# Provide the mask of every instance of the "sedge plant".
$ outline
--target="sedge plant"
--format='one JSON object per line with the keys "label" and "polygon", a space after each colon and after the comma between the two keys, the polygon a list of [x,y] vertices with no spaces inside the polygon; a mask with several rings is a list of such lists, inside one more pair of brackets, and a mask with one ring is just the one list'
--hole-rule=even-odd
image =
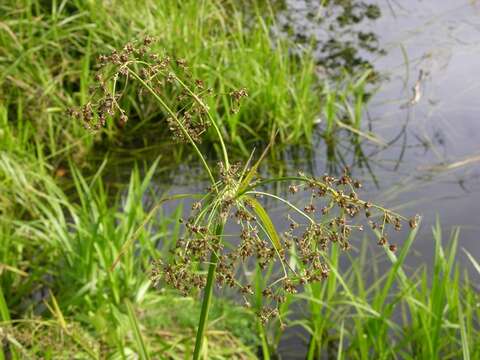
{"label": "sedge plant", "polygon": [[[349,250],[351,234],[364,228],[356,218],[360,213],[369,218],[374,210],[380,214],[380,222],[368,221],[381,234],[379,243],[393,253],[397,246],[389,243],[386,234],[389,226],[398,231],[405,218],[379,205],[360,199],[356,192],[362,185],[350,177],[347,168],[339,178],[326,175],[321,178],[307,176],[300,171],[297,175],[263,179],[258,174],[260,163],[267,153],[268,147],[255,162],[253,153],[244,165],[231,162],[219,123],[218,112],[211,111],[208,105],[216,103],[210,100],[214,95],[208,84],[192,75],[185,60],[157,54],[152,47],[153,39],[148,37],[141,42],[128,43],[121,49],[99,57],[99,70],[95,78],[97,83],[92,93],[91,100],[78,109],[70,109],[70,115],[91,131],[99,130],[110,121],[121,127],[129,120],[124,95],[126,88],[134,87],[140,96],[153,98],[164,115],[160,120],[166,124],[176,142],[189,144],[200,161],[210,182],[209,188],[203,194],[197,194],[189,216],[182,220],[184,227],[183,237],[174,244],[167,262],[159,258],[152,266],[151,277],[156,286],[169,285],[185,295],[204,290],[200,318],[198,323],[193,359],[201,359],[206,353],[204,343],[212,297],[215,285],[237,289],[248,307],[254,301],[260,327],[274,317],[281,319],[281,308],[289,295],[296,293],[299,287],[319,282],[327,278],[331,270],[325,257],[330,246],[336,243],[342,250]],[[260,201],[261,198],[269,198],[288,206],[288,230],[281,234],[277,231],[269,214]],[[298,207],[288,199],[263,190],[268,184],[288,182],[291,195],[303,190],[309,194],[305,206]],[[201,147],[202,136],[210,131],[216,135],[218,147],[222,156],[217,166],[212,166]],[[242,99],[248,96],[247,89],[229,91],[231,109],[237,109]],[[253,278],[239,274],[239,264],[247,268],[253,264],[256,270]],[[268,342],[262,335],[264,358],[270,358]],[[226,230],[233,222],[238,226],[238,233],[229,235]],[[258,275],[267,272],[266,280],[260,281]],[[279,270],[279,276],[273,276],[275,267]],[[410,220],[410,226],[415,227],[415,220]],[[301,265],[295,268],[293,259]],[[231,241],[233,235],[240,241]]]}

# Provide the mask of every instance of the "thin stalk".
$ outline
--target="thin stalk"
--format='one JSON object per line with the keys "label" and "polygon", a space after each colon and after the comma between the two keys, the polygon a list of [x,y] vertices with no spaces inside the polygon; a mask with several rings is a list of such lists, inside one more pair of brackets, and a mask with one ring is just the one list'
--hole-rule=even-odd
{"label": "thin stalk", "polygon": [[[193,357],[194,360],[199,360],[202,348],[205,330],[206,325],[208,320],[208,315],[210,307],[212,294],[213,294],[213,288],[218,260],[218,257],[214,251],[212,251],[210,260],[210,264],[208,269],[207,282],[205,287],[204,292],[200,317],[197,331],[196,338],[195,347]],[[217,227],[216,231],[216,235],[220,237],[223,233],[224,225],[222,221]]]}
{"label": "thin stalk", "polygon": [[180,127],[182,131],[189,141],[194,148],[201,161],[207,172],[214,188],[216,189],[216,183],[212,173],[204,157],[186,129],[176,115],[157,93],[134,71],[127,67],[129,73],[137,79],[155,98],[162,106],[175,120]]}
{"label": "thin stalk", "polygon": [[[339,197],[339,193],[333,188],[325,183],[320,181],[299,176],[287,176],[281,177],[268,179],[256,182],[255,184],[249,186],[242,190],[237,193],[236,198],[238,198],[248,192],[254,191],[254,189],[270,183],[284,182],[299,181],[306,183],[313,182],[315,184],[320,186],[335,197]],[[377,204],[373,203],[371,207],[381,211],[397,217],[400,219],[408,221],[409,219],[395,212],[385,208]],[[358,199],[358,203],[363,206],[367,205],[367,201]]]}
{"label": "thin stalk", "polygon": [[208,116],[210,121],[216,132],[221,146],[226,167],[228,169],[230,165],[229,164],[228,154],[226,148],[221,132],[217,124],[213,118],[208,108],[198,96],[176,76],[175,77],[176,79],[180,84],[196,101],[206,112],[207,116]]}
{"label": "thin stalk", "polygon": [[257,321],[258,325],[258,331],[260,335],[261,341],[263,359],[265,360],[269,360],[271,359],[268,341],[267,338],[264,326],[262,325],[260,321]]}
{"label": "thin stalk", "polygon": [[286,204],[288,206],[297,212],[301,215],[307,218],[310,222],[310,223],[314,224],[314,220],[303,211],[298,208],[290,202],[278,196],[269,193],[258,191],[249,191],[245,193],[248,194],[260,195],[270,197],[275,199]]}
{"label": "thin stalk", "polygon": [[309,347],[307,355],[307,360],[314,360],[317,350],[320,347],[317,347],[317,339],[318,333],[317,335],[317,330],[316,328],[314,332],[312,335],[310,340]]}

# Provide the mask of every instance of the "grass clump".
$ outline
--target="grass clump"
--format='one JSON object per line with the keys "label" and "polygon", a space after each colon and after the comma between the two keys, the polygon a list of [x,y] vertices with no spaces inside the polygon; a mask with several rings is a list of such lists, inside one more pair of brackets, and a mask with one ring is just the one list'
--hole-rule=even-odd
{"label": "grass clump", "polygon": [[[180,358],[194,348],[190,337],[195,331],[185,319],[198,313],[198,305],[191,299],[183,299],[169,293],[152,291],[149,277],[150,262],[160,256],[162,248],[178,238],[178,222],[181,206],[167,217],[161,209],[156,209],[148,224],[144,224],[149,204],[144,201],[154,168],[141,177],[138,169],[134,170],[127,190],[111,198],[112,186],[102,180],[103,165],[94,176],[87,179],[73,166],[67,170],[73,181],[73,188],[61,189],[46,162],[33,156],[17,156],[2,152],[0,156],[0,210],[2,214],[0,221],[0,309],[3,346],[0,353],[15,358],[46,356],[52,358],[75,356],[81,358],[128,357],[140,351],[139,337],[150,354],[160,353],[172,358]],[[248,316],[235,310],[227,301],[218,300],[213,305],[216,325],[211,328],[211,353],[213,358],[226,358],[225,351],[230,345],[234,350],[230,357],[246,358],[255,342],[255,336],[249,335],[244,338],[248,346],[236,337],[246,330]],[[123,253],[112,272],[111,267],[124,245],[134,236],[136,245]],[[166,304],[185,316],[165,316],[165,310]],[[158,321],[151,321],[149,314],[159,315]],[[135,336],[135,328],[139,329],[140,337]]]}
{"label": "grass clump", "polygon": [[[328,281],[311,286],[294,300],[309,308],[299,320],[291,322],[289,326],[302,326],[309,333],[305,340],[308,350],[307,359],[314,359],[326,353],[333,357],[341,359],[353,358],[357,359],[380,358],[425,359],[455,358],[472,359],[477,357],[480,346],[478,339],[478,293],[469,273],[461,268],[461,264],[457,258],[458,229],[453,229],[448,246],[442,245],[442,232],[439,222],[433,228],[434,257],[432,267],[426,264],[416,269],[409,268],[405,263],[417,233],[416,229],[411,232],[397,255],[388,252],[392,264],[389,268],[377,257],[373,258],[365,241],[356,258],[350,257],[345,271],[334,271]],[[339,248],[333,248],[330,254],[332,269],[339,269]]]}
{"label": "grass clump", "polygon": [[[339,176],[315,178],[302,173],[292,176],[261,178],[258,167],[276,141],[309,140],[317,114],[322,112],[325,122],[324,138],[334,143],[336,127],[348,129],[358,150],[362,133],[360,126],[367,73],[336,91],[317,84],[312,58],[290,56],[288,40],[272,41],[269,30],[274,14],[260,17],[260,4],[252,1],[252,12],[245,16],[234,2],[165,1],[161,4],[151,1],[98,3],[25,1],[0,5],[8,16],[2,23],[0,88],[5,101],[0,108],[1,135],[6,139],[0,146],[0,306],[2,346],[0,356],[18,358],[24,356],[114,358],[254,358],[253,348],[259,345],[263,358],[272,358],[286,327],[300,324],[309,332],[308,359],[319,358],[326,352],[358,358],[403,356],[407,358],[474,357],[477,353],[477,296],[467,278],[462,285],[452,254],[444,255],[437,227],[433,276],[426,272],[409,274],[402,267],[416,233],[417,218],[408,221],[412,231],[401,249],[389,241],[388,230],[399,230],[407,220],[397,213],[359,198],[357,191],[361,186],[346,169]],[[76,167],[95,144],[150,147],[166,132],[174,143],[187,143],[203,167],[211,185],[203,193],[167,195],[147,205],[156,166],[142,173],[135,167],[126,191],[120,192],[104,175],[107,159],[87,177]],[[340,271],[340,251],[352,249],[351,239],[362,231],[367,222],[393,264],[370,285],[364,281],[368,253],[364,250],[345,273]],[[256,160],[254,152],[244,164],[230,161],[237,149],[248,154],[249,141],[271,139],[268,148]],[[241,309],[214,298],[215,286],[235,289],[249,310]],[[265,197],[285,205],[284,228],[279,232],[262,201]],[[288,183],[291,196],[301,191],[309,195],[302,205],[264,189],[270,184]],[[163,211],[164,203],[190,198],[194,201],[189,211],[180,206],[168,217]],[[310,312],[300,321],[288,320],[295,304],[307,302]],[[203,142],[213,146],[222,159],[215,167]],[[146,30],[153,38],[122,44]],[[72,108],[67,119],[64,108],[81,102],[82,108]],[[325,101],[320,109],[317,89]],[[201,307],[194,299],[203,292]],[[165,290],[168,285],[183,295]],[[108,54],[95,58],[99,49]]]}
{"label": "grass clump", "polygon": [[[85,136],[80,126],[64,115],[67,106],[88,101],[89,86],[96,83],[92,70],[96,65],[98,54],[108,52],[143,34],[148,34],[157,39],[157,51],[174,55],[176,59],[183,59],[190,67],[193,76],[204,80],[206,88],[212,88],[219,96],[210,104],[212,117],[216,120],[224,138],[237,151],[248,152],[248,143],[268,140],[272,131],[278,131],[278,137],[284,143],[294,143],[311,138],[315,119],[320,110],[321,87],[316,80],[313,60],[307,53],[302,57],[292,55],[288,50],[292,45],[288,40],[272,39],[269,28],[276,19],[270,7],[253,1],[246,11],[245,4],[229,1],[222,3],[211,1],[164,1],[160,4],[153,1],[116,1],[107,3],[74,1],[70,2],[63,1],[50,3],[23,0],[6,2],[1,5],[3,26],[0,32],[0,89],[9,120],[16,124],[15,130],[25,140],[43,142],[51,154],[60,155],[70,152],[80,160],[100,136],[108,138],[112,147],[154,147],[163,133],[165,118],[152,101],[145,101],[135,89],[129,88],[125,94],[130,121],[121,132],[122,123],[111,123],[96,137]],[[248,106],[238,109],[229,94],[231,88],[248,89]],[[204,138],[206,142],[215,143],[215,136],[210,131]]]}

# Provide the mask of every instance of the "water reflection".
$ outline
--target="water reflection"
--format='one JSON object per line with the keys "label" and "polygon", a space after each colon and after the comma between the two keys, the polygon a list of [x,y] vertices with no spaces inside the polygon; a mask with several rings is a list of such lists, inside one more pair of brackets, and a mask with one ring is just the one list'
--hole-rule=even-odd
{"label": "water reflection", "polygon": [[330,74],[345,71],[352,74],[360,70],[373,69],[371,61],[374,57],[386,53],[381,47],[376,33],[369,30],[370,23],[374,22],[381,17],[382,11],[378,5],[362,1],[342,0],[309,1],[288,0],[284,1],[284,9],[279,13],[277,33],[294,39],[300,48],[313,46],[318,64],[321,70]]}
{"label": "water reflection", "polygon": [[[351,22],[344,25],[337,19],[343,13],[342,6],[349,6],[352,2],[346,1],[321,2],[288,0],[280,21],[292,23],[289,28],[305,32],[308,38],[315,38],[320,63],[340,53],[329,54],[327,45],[340,29],[349,37],[368,32],[378,36],[368,37],[372,41],[372,48],[356,44],[356,54],[364,58],[358,63],[368,63],[384,79],[363,113],[362,131],[372,131],[387,143],[381,146],[363,137],[339,132],[334,140],[326,139],[317,143],[315,149],[315,174],[320,175],[326,171],[333,172],[346,165],[350,166],[356,175],[364,178],[371,196],[394,207],[401,207],[406,211],[421,212],[424,216],[424,229],[416,246],[425,261],[429,259],[430,241],[429,228],[438,213],[445,228],[462,224],[461,245],[480,258],[480,244],[477,239],[478,215],[480,208],[480,144],[479,95],[480,80],[475,76],[480,56],[480,3],[476,1],[419,1],[415,0],[378,2],[374,17],[355,15]],[[329,20],[308,14],[333,14]],[[355,11],[364,11],[369,7],[365,4],[356,6]],[[331,29],[324,26],[332,21],[337,25]],[[337,66],[349,63],[342,60]]]}

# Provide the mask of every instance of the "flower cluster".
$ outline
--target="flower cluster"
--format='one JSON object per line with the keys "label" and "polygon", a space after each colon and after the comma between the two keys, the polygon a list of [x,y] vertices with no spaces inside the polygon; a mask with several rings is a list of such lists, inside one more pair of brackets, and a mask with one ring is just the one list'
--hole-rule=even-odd
{"label": "flower cluster", "polygon": [[[308,194],[304,208],[300,209],[284,198],[292,210],[287,216],[288,228],[280,237],[282,241],[277,244],[262,215],[257,210],[258,198],[269,194],[254,190],[262,182],[257,182],[241,195],[231,193],[241,181],[239,164],[226,170],[222,165],[219,170],[221,179],[216,192],[212,190],[207,200],[193,204],[191,217],[184,222],[185,228],[184,236],[173,249],[173,256],[167,264],[158,262],[153,266],[152,279],[157,286],[163,282],[187,294],[194,289],[203,289],[207,276],[201,265],[211,263],[211,253],[217,258],[216,281],[218,286],[236,288],[249,306],[249,296],[255,295],[250,279],[239,271],[255,264],[261,269],[273,269],[278,260],[277,274],[261,292],[266,304],[257,314],[264,322],[278,315],[278,306],[286,300],[288,294],[294,294],[302,286],[327,279],[330,271],[326,257],[331,244],[338,244],[344,251],[351,248],[350,239],[354,231],[363,231],[362,222],[368,222],[371,228],[379,231],[381,235],[379,245],[385,246],[391,251],[396,251],[396,245],[388,243],[387,234],[390,229],[398,231],[407,219],[389,210],[359,198],[357,191],[362,185],[350,177],[347,170],[338,178],[327,175],[320,179],[308,177],[300,173],[289,189],[292,195],[302,190]],[[239,234],[217,235],[210,216],[215,211],[221,213],[222,222],[240,224]],[[371,221],[373,210],[380,221]],[[413,218],[409,223],[412,228],[417,225]],[[360,216],[367,220],[356,219]]]}
{"label": "flower cluster", "polygon": [[[351,249],[350,238],[355,231],[363,231],[363,221],[358,219],[361,214],[380,237],[379,244],[395,252],[396,246],[388,241],[388,229],[399,230],[406,219],[389,210],[359,198],[356,191],[361,188],[360,182],[352,179],[347,168],[339,178],[327,175],[320,178],[307,177],[303,174],[278,180],[263,180],[255,176],[259,162],[252,167],[230,164],[222,133],[210,113],[205,97],[213,93],[202,81],[193,77],[185,60],[159,56],[151,51],[152,39],[147,37],[140,43],[129,43],[121,50],[99,57],[99,67],[92,99],[80,109],[70,111],[71,115],[93,131],[104,127],[109,118],[118,118],[119,125],[123,127],[129,118],[121,104],[121,99],[131,81],[138,86],[138,97],[145,93],[154,98],[166,116],[166,124],[175,140],[192,144],[206,169],[212,183],[202,200],[194,203],[189,217],[183,221],[183,237],[177,241],[167,259],[159,259],[152,265],[151,278],[155,285],[167,284],[186,295],[197,289],[205,288],[215,274],[216,285],[238,289],[249,306],[249,297],[260,291],[265,308],[257,309],[259,318],[264,322],[279,314],[278,306],[302,286],[327,279],[330,271],[327,258],[330,247],[335,243],[343,250]],[[219,164],[216,178],[196,145],[211,124],[215,128],[224,158]],[[282,233],[278,233],[261,202],[261,197],[270,197],[287,205],[291,213],[287,213],[288,228]],[[257,190],[270,181],[287,181],[291,182],[289,189],[290,197],[302,190],[308,194],[306,203],[299,207],[286,198]],[[253,266],[269,273],[268,282],[264,288],[253,291],[251,271],[240,272]],[[248,96],[246,89],[230,91],[231,110],[236,111],[239,101]],[[225,234],[224,230],[231,224],[240,228],[236,234]],[[410,219],[409,226],[416,227],[417,219]],[[379,221],[372,221],[374,214]],[[208,264],[209,276],[205,271]]]}
{"label": "flower cluster", "polygon": [[126,111],[121,104],[121,100],[125,95],[129,82],[136,82],[138,86],[137,95],[143,97],[147,94],[164,103],[163,111],[167,112],[166,121],[166,126],[172,133],[175,140],[179,142],[200,142],[202,134],[206,132],[211,123],[207,117],[208,106],[206,104],[206,97],[212,95],[212,89],[206,87],[202,80],[194,78],[189,71],[188,63],[183,59],[172,59],[168,56],[160,56],[151,49],[154,42],[152,38],[146,37],[142,42],[126,44],[121,51],[113,50],[110,54],[98,56],[98,71],[95,77],[95,83],[91,90],[92,94],[91,100],[78,109],[69,109],[68,114],[75,119],[82,122],[85,128],[94,131],[99,130],[104,127],[109,119],[116,120],[119,127],[123,127],[129,119]]}

